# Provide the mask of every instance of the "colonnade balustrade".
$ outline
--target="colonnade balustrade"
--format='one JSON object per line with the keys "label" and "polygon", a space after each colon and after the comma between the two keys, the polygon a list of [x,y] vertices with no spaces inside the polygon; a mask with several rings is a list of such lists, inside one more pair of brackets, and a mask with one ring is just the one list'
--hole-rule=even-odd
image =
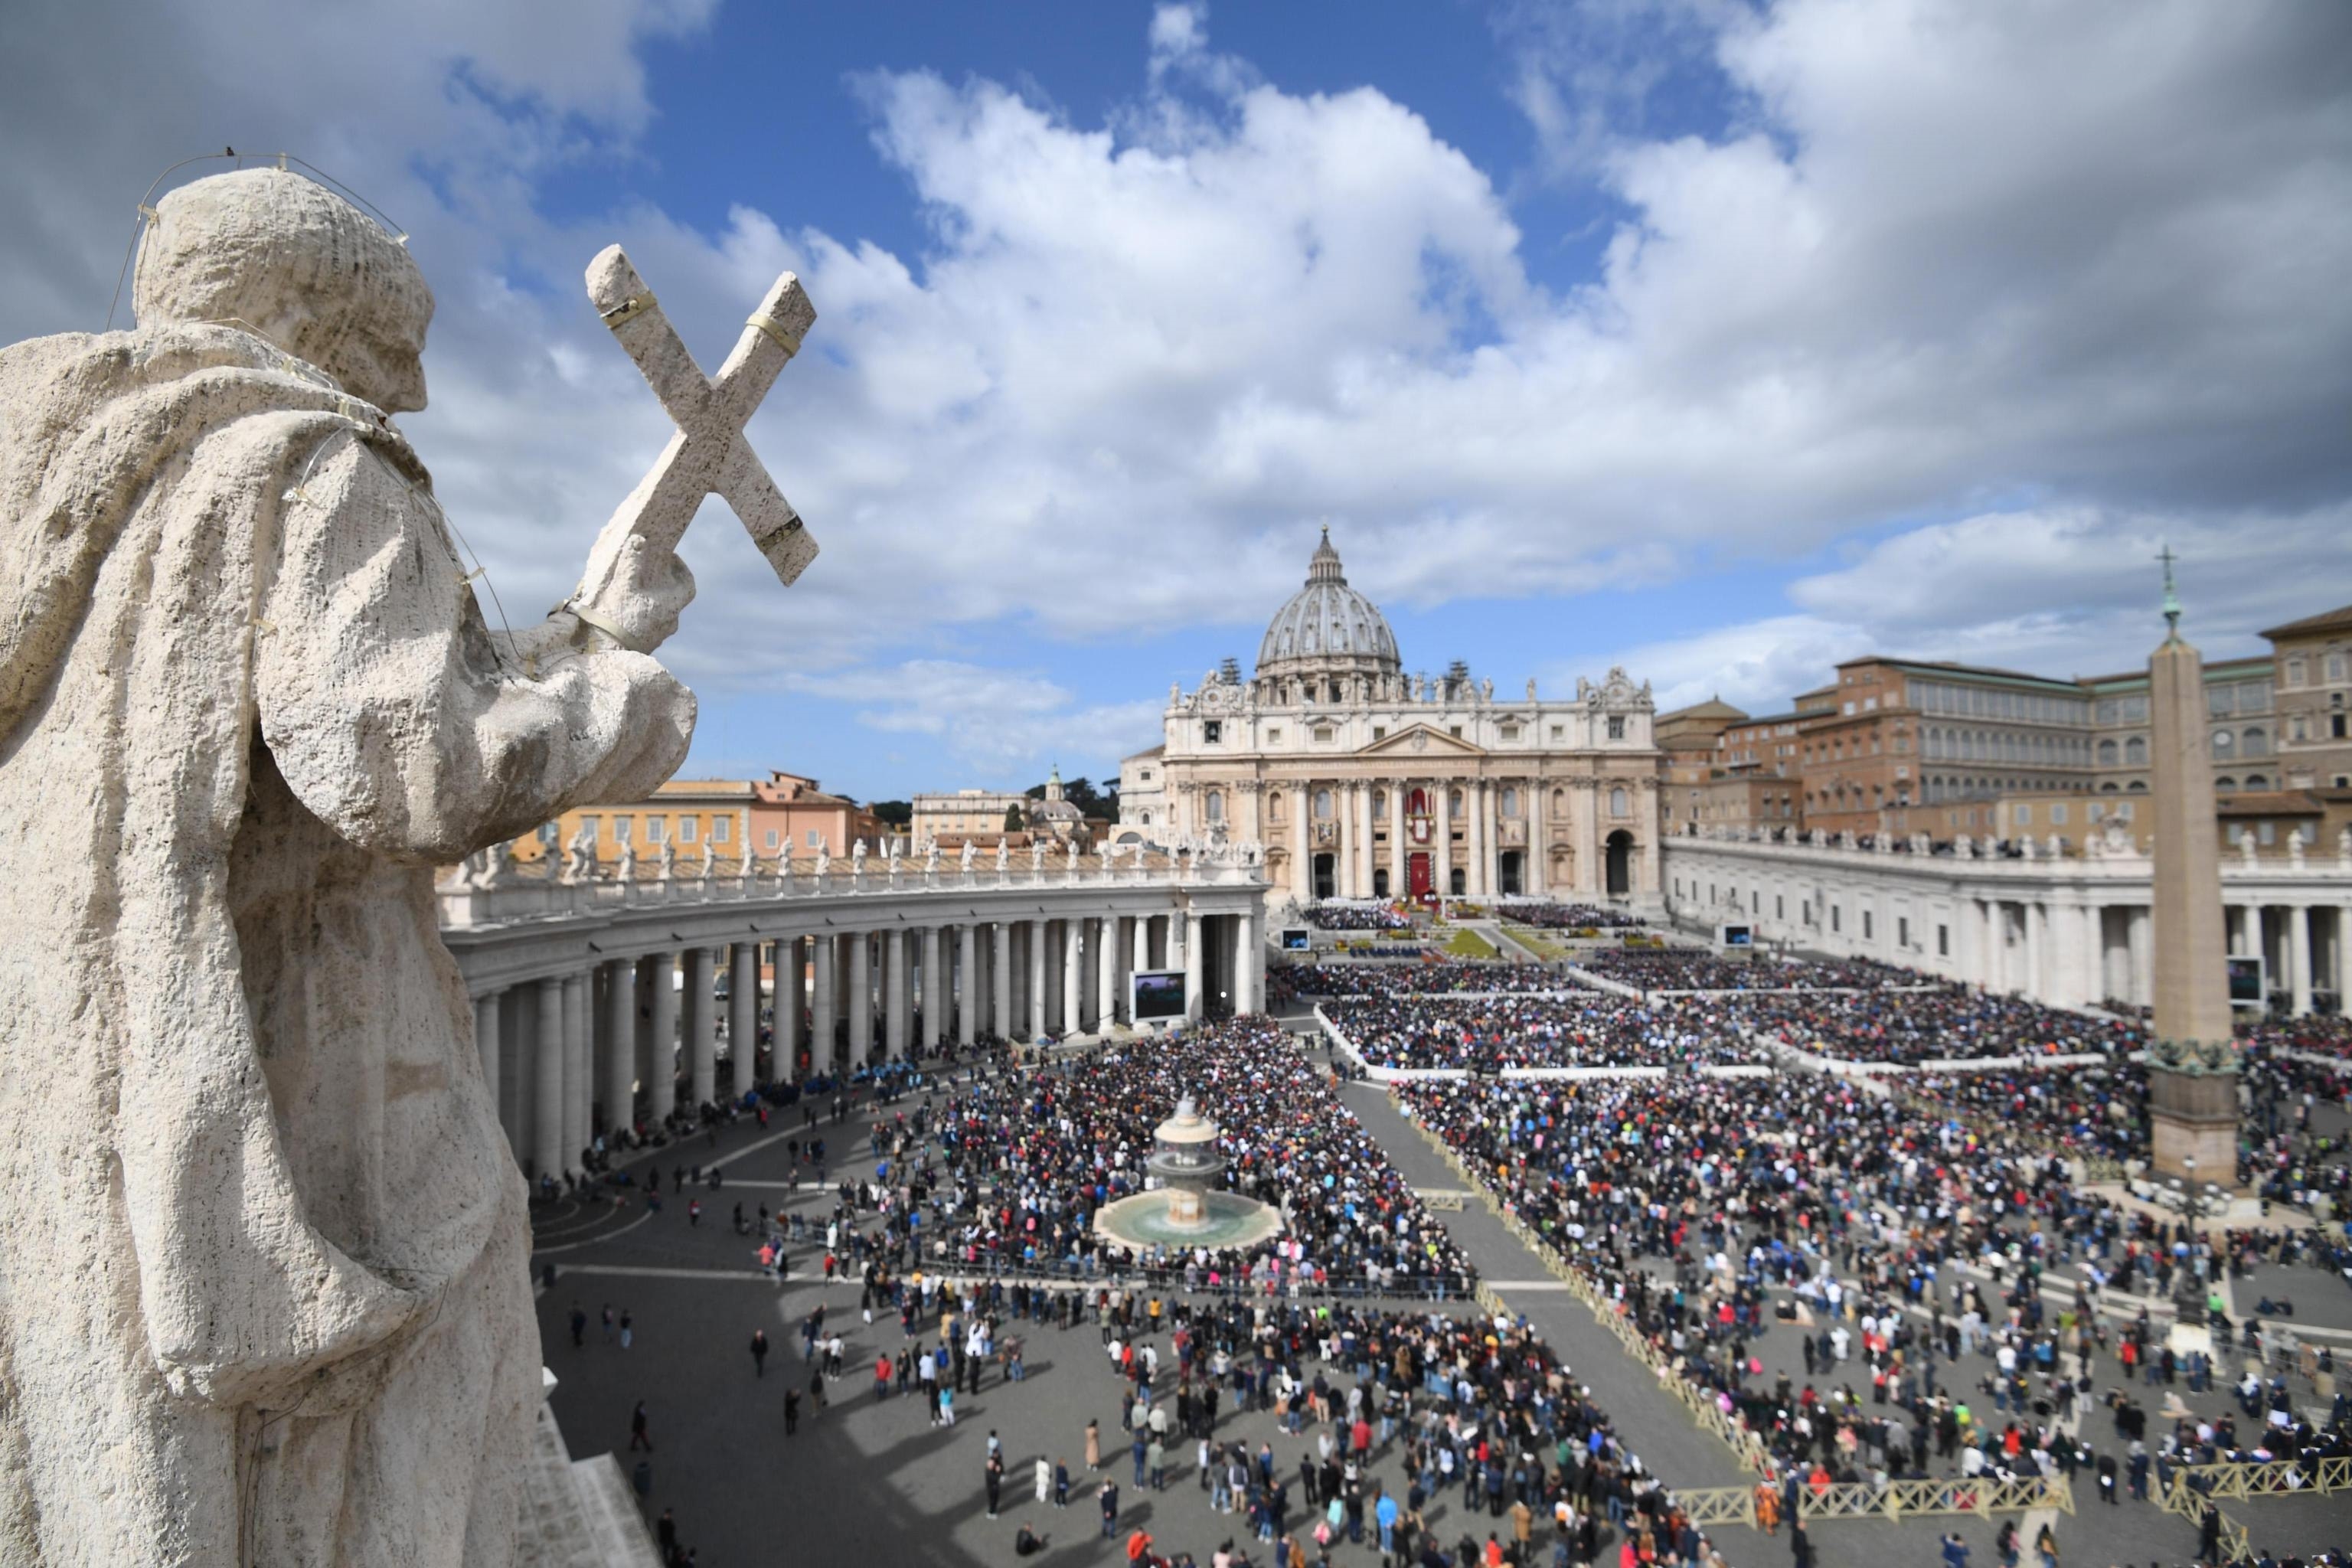
{"label": "colonnade balustrade", "polygon": [[1258,1010],[1264,997],[1266,886],[1254,862],[1124,851],[1114,857],[1018,856],[1019,865],[913,868],[905,861],[716,868],[710,874],[632,880],[599,874],[568,881],[551,862],[489,877],[461,868],[441,885],[442,933],[467,984],[484,1081],[520,1164],[532,1177],[581,1173],[595,1145],[624,1126],[646,1131],[771,1082],[826,1079],[997,1040],[1109,1035],[1134,1027],[1129,983],[1138,970],[1182,973],[1186,1019]]}

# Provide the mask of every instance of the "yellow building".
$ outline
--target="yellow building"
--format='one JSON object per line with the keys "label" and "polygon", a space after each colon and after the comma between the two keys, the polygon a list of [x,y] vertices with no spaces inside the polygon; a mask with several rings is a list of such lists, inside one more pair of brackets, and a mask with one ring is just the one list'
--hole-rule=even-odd
{"label": "yellow building", "polygon": [[[740,780],[673,781],[660,786],[649,799],[633,803],[583,806],[564,814],[556,823],[542,826],[538,835],[515,843],[514,858],[527,862],[563,850],[585,826],[592,826],[599,861],[619,860],[625,847],[634,846],[639,864],[658,862],[667,845],[679,861],[699,861],[707,847],[716,858],[734,859],[751,837],[753,816],[760,803],[754,783]],[[755,847],[754,853],[773,854],[775,850]]]}

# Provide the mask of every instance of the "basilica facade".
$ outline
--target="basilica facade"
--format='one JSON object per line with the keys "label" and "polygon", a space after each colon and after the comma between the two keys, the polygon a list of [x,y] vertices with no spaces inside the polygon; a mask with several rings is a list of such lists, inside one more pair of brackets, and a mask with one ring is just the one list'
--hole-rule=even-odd
{"label": "basilica facade", "polygon": [[1573,700],[1542,700],[1529,679],[1523,698],[1502,697],[1458,662],[1439,677],[1406,674],[1386,617],[1348,582],[1327,531],[1310,561],[1306,584],[1272,617],[1249,679],[1230,660],[1191,692],[1171,686],[1161,745],[1123,761],[1118,838],[1130,843],[1239,842],[1262,846],[1275,900],[1527,896],[1652,902],[1658,897],[1659,752],[1654,742],[1652,693],[1615,668],[1599,683],[1580,679]]}

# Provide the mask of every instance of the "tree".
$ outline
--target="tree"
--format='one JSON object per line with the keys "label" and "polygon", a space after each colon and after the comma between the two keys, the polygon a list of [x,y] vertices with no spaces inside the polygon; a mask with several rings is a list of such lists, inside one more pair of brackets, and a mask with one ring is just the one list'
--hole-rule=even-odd
{"label": "tree", "polygon": [[[1016,803],[1008,805],[1003,826],[1003,832],[1011,833],[1024,831],[1025,820],[1022,807]],[[1042,786],[1040,786],[1040,797],[1042,797]]]}
{"label": "tree", "polygon": [[895,826],[906,826],[911,824],[912,810],[911,802],[901,800],[871,802],[867,809],[879,822]]}
{"label": "tree", "polygon": [[[1065,801],[1078,808],[1086,817],[1105,820],[1117,820],[1118,791],[1117,782],[1108,782],[1100,792],[1084,776],[1066,781],[1063,790]],[[1039,784],[1029,787],[1024,793],[1028,798],[1041,800],[1045,797],[1046,784]]]}

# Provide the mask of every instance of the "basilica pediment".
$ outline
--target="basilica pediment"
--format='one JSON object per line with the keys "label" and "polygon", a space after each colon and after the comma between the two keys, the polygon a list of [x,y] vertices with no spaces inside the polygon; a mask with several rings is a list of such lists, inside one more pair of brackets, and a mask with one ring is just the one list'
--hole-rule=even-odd
{"label": "basilica pediment", "polygon": [[1360,749],[1356,754],[1361,756],[1478,757],[1486,754],[1480,747],[1425,723],[1415,723]]}

